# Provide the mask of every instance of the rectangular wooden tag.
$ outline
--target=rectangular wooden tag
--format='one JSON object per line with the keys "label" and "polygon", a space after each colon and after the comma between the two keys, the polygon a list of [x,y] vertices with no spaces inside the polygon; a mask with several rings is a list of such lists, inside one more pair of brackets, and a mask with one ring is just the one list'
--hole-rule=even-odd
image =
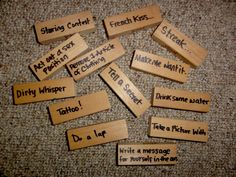
{"label": "rectangular wooden tag", "polygon": [[120,69],[115,63],[112,63],[100,73],[101,78],[108,84],[111,88],[120,98],[128,107],[133,113],[136,117],[138,117],[142,114],[150,107],[150,103],[135,86],[128,78]]}
{"label": "rectangular wooden tag", "polygon": [[149,135],[152,137],[157,137],[166,138],[177,139],[195,141],[203,142],[207,142],[208,138],[208,124],[204,122],[184,120],[172,119],[166,118],[152,117],[150,123]]}
{"label": "rectangular wooden tag", "polygon": [[208,112],[210,108],[210,95],[207,93],[196,92],[192,92],[184,90],[169,89],[167,88],[155,87],[154,90],[153,101],[152,105],[154,106],[167,108],[171,108],[178,109],[195,111],[200,112]]}
{"label": "rectangular wooden tag", "polygon": [[35,24],[35,28],[37,36],[38,41],[43,44],[47,44],[47,43],[62,39],[69,35],[71,35],[75,33],[85,34],[93,31],[96,29],[95,24],[93,20],[93,17],[90,11],[84,11],[79,13],[60,18],[47,21],[43,22],[36,22]]}
{"label": "rectangular wooden tag", "polygon": [[75,85],[73,78],[67,77],[69,78],[65,78],[56,80],[51,80],[36,82],[26,83],[20,84],[16,84],[13,86],[14,102],[16,104],[21,104],[35,102],[49,100],[63,98],[71,97],[76,96],[76,92]]}
{"label": "rectangular wooden tag", "polygon": [[138,9],[134,11],[128,12],[113,16],[109,17],[106,17],[104,20],[105,27],[109,38],[113,38],[125,33],[144,28],[144,27],[148,27],[157,25],[161,23],[162,19],[160,12],[160,9],[158,5],[152,5],[144,8]]}
{"label": "rectangular wooden tag", "polygon": [[79,97],[78,97],[62,102],[50,105],[49,108],[50,113],[53,125],[61,123],[77,118],[88,115],[105,110],[109,109],[111,107],[109,101],[108,96],[105,90],[97,92]]}
{"label": "rectangular wooden tag", "polygon": [[99,124],[95,125],[92,125],[84,127],[79,128],[71,129],[67,131],[67,137],[69,145],[69,149],[72,150],[78,149],[95,145],[97,145],[120,140],[129,138],[128,137],[128,131],[126,121],[125,119],[121,119],[123,120],[118,120]]}
{"label": "rectangular wooden tag", "polygon": [[64,66],[67,63],[73,59],[77,56],[82,54],[86,52],[88,50],[88,46],[87,45],[81,36],[77,33],[54,49],[36,61],[30,65],[30,68],[37,77],[39,80],[43,80],[47,78]]}
{"label": "rectangular wooden tag", "polygon": [[163,57],[152,54],[138,50],[135,50],[135,54],[134,54],[131,66],[133,68],[139,70],[156,75],[171,79],[182,83],[187,81],[187,77],[189,72],[190,66],[181,62],[176,61],[167,59]]}
{"label": "rectangular wooden tag", "polygon": [[117,154],[118,158],[117,156],[118,165],[172,165],[177,163],[177,157],[176,153],[177,149],[176,144],[118,144]]}
{"label": "rectangular wooden tag", "polygon": [[80,57],[79,57],[67,64],[68,69],[71,74],[75,80],[78,80],[90,74],[96,70],[109,63],[120,57],[125,54],[125,51],[118,38],[111,40],[94,50]]}
{"label": "rectangular wooden tag", "polygon": [[202,47],[179,31],[179,30],[172,25],[166,20],[163,20],[162,22],[153,34],[153,39],[160,42],[162,44],[167,46],[176,52],[181,56],[189,63],[195,67],[200,65],[206,57],[207,55],[207,50]]}

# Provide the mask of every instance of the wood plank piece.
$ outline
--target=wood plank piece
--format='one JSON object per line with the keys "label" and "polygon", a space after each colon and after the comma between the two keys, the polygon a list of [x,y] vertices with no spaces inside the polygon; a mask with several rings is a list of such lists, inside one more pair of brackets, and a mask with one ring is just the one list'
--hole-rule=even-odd
{"label": "wood plank piece", "polygon": [[88,47],[86,43],[81,36],[77,33],[54,49],[30,65],[30,68],[37,77],[39,80],[43,80],[47,78],[64,66],[65,64],[69,62],[77,56],[80,55],[84,54],[88,49]]}
{"label": "wood plank piece", "polygon": [[38,41],[43,44],[47,44],[47,43],[62,39],[69,35],[76,33],[84,34],[95,31],[96,28],[93,19],[93,17],[90,11],[84,11],[79,13],[71,15],[56,19],[46,21],[42,22],[36,22],[35,24],[35,28],[37,36]]}
{"label": "wood plank piece", "polygon": [[99,74],[102,78],[111,88],[121,99],[128,107],[134,114],[137,118],[138,117],[142,114],[150,107],[150,103],[135,86],[128,78],[120,69],[115,63],[112,63]]}
{"label": "wood plank piece", "polygon": [[160,24],[162,20],[161,14],[160,13],[160,9],[158,5],[153,5],[143,8],[132,11],[109,17],[106,17],[104,20],[105,27],[109,38],[114,38],[122,34],[126,33],[146,27],[154,26]]}
{"label": "wood plank piece", "polygon": [[125,119],[120,119],[122,120],[119,120],[93,125],[88,126],[79,128],[71,129],[67,131],[67,137],[69,145],[69,149],[72,150],[78,149],[95,145],[102,144],[110,142],[128,138],[128,131],[126,121]]}
{"label": "wood plank piece", "polygon": [[177,157],[176,153],[177,149],[176,144],[118,144],[117,153],[117,157],[118,165],[172,165],[177,163]]}
{"label": "wood plank piece", "polygon": [[196,92],[192,92],[184,90],[169,89],[167,88],[155,87],[154,90],[153,100],[152,105],[154,106],[167,108],[171,108],[178,109],[195,111],[200,112],[208,112],[210,108],[210,95],[207,93]]}
{"label": "wood plank piece", "polygon": [[50,113],[53,124],[54,125],[68,121],[77,118],[87,115],[88,115],[105,110],[109,109],[111,107],[109,101],[108,96],[105,90],[97,92],[79,97],[78,97],[58,103],[50,105],[49,108]]}
{"label": "wood plank piece", "polygon": [[163,20],[162,22],[153,34],[152,36],[154,40],[158,41],[162,44],[166,45],[167,46],[176,52],[181,56],[188,62],[194,66],[195,67],[199,66],[207,56],[207,50],[202,47],[182,33],[176,28],[172,25],[166,20]]}
{"label": "wood plank piece", "polygon": [[149,131],[149,135],[152,137],[158,137],[176,139],[186,140],[203,142],[207,142],[208,138],[208,124],[204,122],[194,121],[184,120],[172,119],[166,118],[152,117],[150,123]]}
{"label": "wood plank piece", "polygon": [[51,80],[36,82],[26,83],[20,84],[16,84],[13,86],[14,102],[16,104],[21,104],[35,102],[49,100],[63,98],[71,97],[76,96],[76,92],[75,85],[73,78],[66,78],[55,80]]}
{"label": "wood plank piece", "polygon": [[187,81],[187,77],[189,72],[190,66],[181,62],[176,61],[167,59],[163,57],[148,53],[143,51],[137,50],[135,50],[135,54],[134,54],[132,62],[131,67],[132,68],[139,70],[156,75],[171,79],[182,83]]}
{"label": "wood plank piece", "polygon": [[111,40],[94,50],[80,57],[79,57],[67,64],[68,69],[71,74],[75,80],[79,80],[105,65],[115,60],[123,55],[124,55],[125,51],[118,38]]}

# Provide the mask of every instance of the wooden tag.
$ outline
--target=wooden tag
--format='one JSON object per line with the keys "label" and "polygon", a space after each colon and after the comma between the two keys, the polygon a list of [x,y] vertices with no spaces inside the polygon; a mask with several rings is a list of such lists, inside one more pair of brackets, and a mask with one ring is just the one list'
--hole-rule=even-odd
{"label": "wooden tag", "polygon": [[126,121],[125,119],[121,119],[123,120],[118,120],[105,123],[78,128],[68,130],[67,133],[67,137],[69,145],[69,149],[72,150],[78,149],[95,145],[102,144],[110,142],[128,138],[128,131]]}
{"label": "wooden tag", "polygon": [[170,108],[186,110],[190,110],[200,112],[208,112],[210,108],[210,96],[208,93],[194,92],[187,91],[183,90],[178,90],[165,88],[155,87],[154,89],[153,104],[151,105],[159,107]]}
{"label": "wooden tag", "polygon": [[124,55],[125,51],[123,47],[119,41],[117,37],[116,39],[111,40],[94,50],[78,58],[67,64],[68,69],[71,74],[75,80],[78,80],[90,74],[96,70],[107,64]]}
{"label": "wooden tag", "polygon": [[115,63],[112,63],[105,69],[99,74],[102,78],[111,88],[130,109],[136,117],[138,117],[142,114],[150,107],[150,103],[134,85]]}
{"label": "wooden tag", "polygon": [[152,36],[154,40],[158,41],[162,44],[166,45],[167,46],[176,52],[185,59],[191,64],[195,67],[200,65],[206,57],[207,55],[207,50],[203,48],[196,43],[191,39],[186,36],[177,29],[166,20],[163,20]]}
{"label": "wooden tag", "polygon": [[152,116],[150,124],[149,135],[153,137],[158,137],[176,139],[188,140],[192,141],[207,142],[208,138],[208,124],[204,122],[192,121],[165,118],[153,117]]}
{"label": "wooden tag", "polygon": [[176,144],[118,144],[117,155],[118,155],[117,159],[118,163],[118,165],[169,165],[176,164],[177,160],[176,151],[177,151]]}
{"label": "wooden tag", "polygon": [[111,107],[109,101],[106,91],[100,91],[98,92],[83,96],[74,98],[66,101],[50,105],[49,109],[53,124],[57,124],[71,120],[77,118],[88,115],[105,110],[110,108]]}
{"label": "wooden tag", "polygon": [[176,61],[167,59],[160,56],[155,55],[145,52],[139,50],[135,50],[135,54],[134,54],[131,66],[133,68],[139,70],[156,75],[171,79],[182,83],[187,81],[187,76],[189,72],[190,66],[181,62]]}
{"label": "wooden tag", "polygon": [[35,82],[20,84],[15,84],[13,87],[14,99],[14,103],[17,104],[21,104],[48,100],[71,97],[76,96],[75,84],[74,83],[73,78],[65,78],[57,80],[49,80],[45,81]]}
{"label": "wooden tag", "polygon": [[35,27],[36,32],[38,41],[43,44],[44,44],[65,38],[65,36],[71,35],[75,33],[85,34],[90,32],[95,31],[96,28],[93,19],[93,17],[90,11],[86,11],[71,15],[65,17],[51,20],[43,22],[36,22]]}
{"label": "wooden tag", "polygon": [[47,78],[64,66],[67,63],[73,59],[77,56],[82,54],[86,52],[88,50],[88,46],[79,34],[75,34],[70,38],[48,53],[30,65],[30,68],[37,77],[39,80],[43,80]]}
{"label": "wooden tag", "polygon": [[122,34],[131,32],[132,31],[144,28],[144,27],[148,27],[157,25],[161,23],[162,19],[160,12],[160,9],[158,5],[153,5],[133,11],[129,12],[128,12],[113,16],[105,18],[104,21],[105,27],[109,38],[114,38]]}

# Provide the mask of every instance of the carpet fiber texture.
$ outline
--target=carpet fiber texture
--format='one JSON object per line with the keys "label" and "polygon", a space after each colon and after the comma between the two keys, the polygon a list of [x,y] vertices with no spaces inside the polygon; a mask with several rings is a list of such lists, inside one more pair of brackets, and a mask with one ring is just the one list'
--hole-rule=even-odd
{"label": "carpet fiber texture", "polygon": [[[24,0],[1,0],[0,5],[0,88],[1,92],[0,107],[0,176],[108,176],[138,176],[142,177],[161,176],[236,176],[236,96],[236,4],[235,0],[198,1],[144,0],[140,1],[114,0],[107,1],[95,0],[68,1],[62,0],[49,1],[45,0],[36,1]],[[78,96],[91,93],[105,89],[108,93],[112,108],[106,111],[70,121],[56,126],[52,126],[47,109],[48,105],[62,100],[48,101],[33,104],[13,105],[12,86],[16,83],[37,81],[27,66],[62,42],[60,41],[44,45],[37,43],[33,26],[36,21],[42,21],[57,18],[87,10],[91,11],[94,16],[97,28],[95,32],[82,36],[88,44],[91,50],[108,41],[102,21],[105,17],[140,8],[151,4],[159,4],[161,8],[161,14],[180,30],[202,46],[208,49],[209,54],[203,64],[196,69],[191,69],[188,81],[182,84],[166,79],[130,69],[130,63],[134,49],[139,49],[175,60],[181,60],[168,50],[157,43],[150,37],[156,27],[140,30],[133,33],[121,36],[120,40],[126,50],[126,54],[115,62],[139,89],[147,99],[151,99],[153,88],[157,86],[210,93],[212,100],[210,112],[204,113],[151,107],[137,120],[133,115],[111,90],[107,86],[98,75],[103,70],[101,69],[76,83]],[[178,163],[173,166],[116,166],[116,142],[95,146],[69,152],[65,134],[68,129],[125,118],[128,124],[129,138],[120,142],[125,143],[144,142],[167,143],[178,143]],[[209,139],[207,143],[203,143],[147,137],[148,121],[151,116],[155,116],[188,120],[204,121],[209,123]],[[65,68],[49,79],[61,78],[69,75]]]}

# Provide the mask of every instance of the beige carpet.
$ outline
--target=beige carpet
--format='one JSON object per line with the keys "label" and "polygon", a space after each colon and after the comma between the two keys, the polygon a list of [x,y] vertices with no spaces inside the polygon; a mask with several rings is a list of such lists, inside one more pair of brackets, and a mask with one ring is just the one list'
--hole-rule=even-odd
{"label": "beige carpet", "polygon": [[[157,176],[236,176],[236,96],[236,0],[210,1],[173,1],[169,0],[153,1],[149,0],[137,1],[120,0],[102,1],[75,0],[67,1],[60,0],[50,1],[5,0],[0,2],[0,78],[1,82],[0,89],[1,93],[0,104],[0,176],[100,176],[135,176],[146,177]],[[151,108],[137,120],[126,107],[98,76],[102,69],[76,83],[78,96],[104,89],[108,92],[112,107],[110,110],[64,123],[57,126],[52,126],[46,107],[53,102],[60,102],[61,100],[14,106],[11,88],[15,83],[37,81],[27,66],[61,42],[56,42],[49,45],[41,45],[36,42],[33,26],[36,21],[42,21],[60,17],[86,10],[90,10],[96,18],[97,31],[83,36],[92,50],[107,41],[102,21],[105,17],[145,6],[154,3],[159,3],[162,15],[170,21],[183,32],[208,49],[209,55],[201,66],[195,70],[191,69],[188,82],[183,85],[166,79],[130,69],[129,67],[133,51],[139,49],[173,59],[179,60],[170,52],[152,40],[150,36],[155,28],[149,28],[119,37],[127,53],[116,62],[125,73],[148,99],[150,99],[153,87],[158,86],[185,89],[196,91],[210,92],[212,96],[211,109],[209,113],[199,113],[186,111],[156,108]],[[69,152],[65,134],[67,129],[119,119],[124,117],[128,122],[129,134],[129,140],[119,142],[135,142],[178,143],[178,163],[173,166],[116,166],[116,142],[91,147]],[[209,122],[209,142],[203,143],[147,137],[148,121],[150,116],[155,116],[204,121]],[[69,75],[65,69],[58,73],[52,79],[60,78]]]}

